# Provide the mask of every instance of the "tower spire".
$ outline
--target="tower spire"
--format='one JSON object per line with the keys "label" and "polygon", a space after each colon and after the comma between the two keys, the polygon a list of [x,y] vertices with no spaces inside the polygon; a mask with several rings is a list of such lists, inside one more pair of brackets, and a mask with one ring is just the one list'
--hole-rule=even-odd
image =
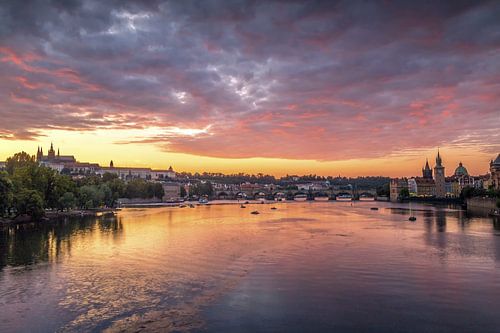
{"label": "tower spire", "polygon": [[439,149],[438,147],[438,151],[436,159],[436,166],[441,166],[442,164],[442,160],[440,154]]}

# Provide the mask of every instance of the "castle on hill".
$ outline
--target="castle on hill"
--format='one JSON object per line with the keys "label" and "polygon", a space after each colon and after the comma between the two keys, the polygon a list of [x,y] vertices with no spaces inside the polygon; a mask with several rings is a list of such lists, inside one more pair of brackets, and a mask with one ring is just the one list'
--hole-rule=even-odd
{"label": "castle on hill", "polygon": [[109,167],[102,167],[97,163],[81,162],[77,161],[73,155],[60,155],[59,148],[56,153],[52,142],[46,156],[44,155],[42,147],[38,147],[36,157],[37,162],[61,173],[65,173],[74,177],[89,175],[91,174],[102,175],[109,173],[117,175],[121,179],[126,180],[136,178],[140,178],[150,180],[167,180],[175,178],[176,174],[171,165],[168,169],[158,170],[149,168],[127,167],[117,167],[111,160]]}

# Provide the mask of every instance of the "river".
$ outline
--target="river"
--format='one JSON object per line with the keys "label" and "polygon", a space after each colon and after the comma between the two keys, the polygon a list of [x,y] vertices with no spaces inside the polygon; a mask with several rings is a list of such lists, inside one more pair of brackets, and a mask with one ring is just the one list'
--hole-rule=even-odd
{"label": "river", "polygon": [[[210,205],[180,208],[176,207],[123,209],[114,217],[85,218],[33,225],[17,226],[0,231],[0,332],[108,331],[285,332],[327,331],[352,332],[500,332],[500,226],[497,220],[486,217],[470,217],[458,208],[411,204],[416,222],[408,222],[408,205],[377,202],[292,202],[263,205]],[[261,214],[251,215],[251,210],[258,210]]]}

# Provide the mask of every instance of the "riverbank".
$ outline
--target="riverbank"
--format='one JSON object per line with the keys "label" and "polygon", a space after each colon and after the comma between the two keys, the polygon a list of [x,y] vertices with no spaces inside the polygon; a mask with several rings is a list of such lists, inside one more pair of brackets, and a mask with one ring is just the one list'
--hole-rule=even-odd
{"label": "riverbank", "polygon": [[44,216],[39,219],[34,219],[30,216],[26,215],[20,215],[13,218],[0,218],[0,227],[6,227],[14,225],[34,223],[38,223],[49,222],[53,220],[58,220],[62,218],[77,217],[97,217],[105,215],[111,215],[116,213],[121,208],[102,208],[100,209],[79,210],[59,211],[46,211]]}
{"label": "riverbank", "polygon": [[467,211],[478,214],[491,215],[498,214],[497,199],[492,198],[480,197],[473,197],[466,200],[467,206]]}

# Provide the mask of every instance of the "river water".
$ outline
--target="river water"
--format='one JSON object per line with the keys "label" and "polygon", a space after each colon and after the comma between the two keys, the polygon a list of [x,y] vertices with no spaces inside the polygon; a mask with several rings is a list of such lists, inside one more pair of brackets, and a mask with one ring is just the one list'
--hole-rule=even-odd
{"label": "river water", "polygon": [[[417,222],[408,222],[409,211],[407,205],[375,202],[313,202],[262,205],[210,205],[193,208],[162,208],[124,209],[114,217],[88,218],[29,226],[19,226],[0,231],[0,332],[109,331],[294,332],[326,331],[345,332],[500,332],[500,224],[492,218],[469,217],[460,209],[422,205],[412,205]],[[253,210],[259,210],[259,215],[249,214]]]}

